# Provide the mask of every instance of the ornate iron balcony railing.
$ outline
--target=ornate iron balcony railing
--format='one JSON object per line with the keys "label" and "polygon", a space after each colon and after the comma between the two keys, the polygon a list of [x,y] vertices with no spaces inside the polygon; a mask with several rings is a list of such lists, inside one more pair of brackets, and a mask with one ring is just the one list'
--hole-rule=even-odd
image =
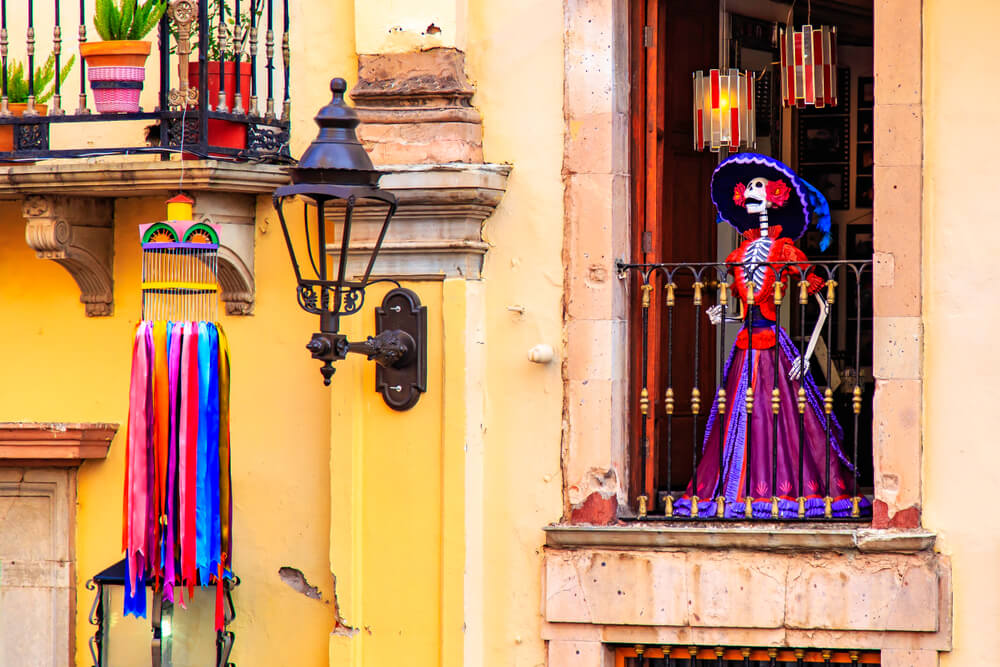
{"label": "ornate iron balcony railing", "polygon": [[[619,277],[628,280],[637,300],[631,340],[632,390],[630,403],[635,518],[649,520],[864,520],[871,516],[871,400],[874,388],[872,373],[872,261],[843,260],[826,262],[618,264]],[[809,360],[806,376],[795,370],[801,356]]]}
{"label": "ornate iron balcony railing", "polygon": [[[91,85],[101,86],[103,82],[89,82],[80,46],[99,39],[93,24],[96,0],[56,0],[44,3],[26,0],[0,0],[0,162],[14,164],[54,158],[94,157],[112,155],[157,154],[165,159],[172,153],[182,153],[189,158],[213,158],[246,161],[288,162],[290,52],[288,0],[168,0],[168,11],[146,39],[152,41],[152,51],[146,62],[145,88],[155,90],[155,103],[134,111],[98,113]],[[44,86],[45,105],[31,73],[45,66],[49,55],[41,53],[50,29],[55,76]],[[88,131],[95,123],[122,123],[115,133],[115,145],[95,146]],[[16,81],[17,68],[22,68],[28,96],[19,109],[15,107]],[[51,138],[53,128],[75,123],[79,131],[59,133],[58,142]],[[64,82],[59,74],[69,63],[72,67]],[[144,129],[127,121],[150,121]]]}

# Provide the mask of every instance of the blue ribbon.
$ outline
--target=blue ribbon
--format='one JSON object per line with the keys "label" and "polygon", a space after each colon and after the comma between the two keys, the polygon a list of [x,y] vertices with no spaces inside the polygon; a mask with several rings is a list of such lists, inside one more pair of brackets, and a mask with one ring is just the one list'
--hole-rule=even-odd
{"label": "blue ribbon", "polygon": [[[138,618],[146,618],[146,578],[144,565],[138,568],[140,572],[137,572],[135,589],[133,591],[132,578],[129,566],[129,559],[125,558],[125,588],[124,611],[125,616],[132,615]],[[139,561],[143,561],[140,556]]]}
{"label": "blue ribbon", "polygon": [[196,474],[196,553],[195,562],[201,585],[207,585],[210,576],[211,530],[212,520],[210,515],[211,507],[209,497],[212,481],[209,476],[208,455],[209,442],[208,431],[210,400],[211,343],[206,322],[198,322],[198,381],[199,403]]}
{"label": "blue ribbon", "polygon": [[220,481],[220,455],[219,446],[220,426],[219,381],[219,342],[218,331],[214,323],[208,323],[208,332],[210,341],[208,385],[207,438],[208,489],[209,493],[211,526],[210,531],[209,567],[213,574],[217,573],[221,558],[221,544]]}

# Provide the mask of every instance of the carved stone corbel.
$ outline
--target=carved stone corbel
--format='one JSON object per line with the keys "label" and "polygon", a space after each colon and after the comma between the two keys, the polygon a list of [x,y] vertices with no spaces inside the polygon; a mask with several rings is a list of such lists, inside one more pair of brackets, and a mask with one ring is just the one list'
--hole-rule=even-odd
{"label": "carved stone corbel", "polygon": [[218,255],[218,276],[222,298],[228,315],[253,315],[255,293],[254,274],[254,243],[256,198],[250,195],[202,192],[196,194],[195,218],[212,222],[219,225],[220,245]]}
{"label": "carved stone corbel", "polygon": [[81,291],[80,301],[84,304],[87,316],[110,316],[113,305],[113,277],[112,270],[113,248],[113,205],[111,200],[93,198],[29,195],[23,201],[22,212],[26,222],[25,238],[29,246],[35,250],[37,258],[54,260],[65,268],[75,280]]}

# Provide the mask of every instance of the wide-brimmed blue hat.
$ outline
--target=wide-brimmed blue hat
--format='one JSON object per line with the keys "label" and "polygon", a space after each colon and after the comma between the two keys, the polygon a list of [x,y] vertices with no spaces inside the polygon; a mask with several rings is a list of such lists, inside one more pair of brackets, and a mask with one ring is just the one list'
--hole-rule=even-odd
{"label": "wide-brimmed blue hat", "polygon": [[725,221],[742,233],[759,226],[759,215],[748,213],[745,204],[739,203],[738,186],[745,186],[754,178],[763,178],[773,182],[783,181],[789,190],[783,204],[768,208],[768,223],[781,228],[780,236],[795,239],[801,237],[815,215],[817,228],[825,233],[819,247],[824,250],[830,243],[830,212],[828,202],[818,190],[799,176],[785,164],[771,157],[754,153],[739,153],[728,158],[715,169],[711,181],[711,196],[718,212],[718,221]]}

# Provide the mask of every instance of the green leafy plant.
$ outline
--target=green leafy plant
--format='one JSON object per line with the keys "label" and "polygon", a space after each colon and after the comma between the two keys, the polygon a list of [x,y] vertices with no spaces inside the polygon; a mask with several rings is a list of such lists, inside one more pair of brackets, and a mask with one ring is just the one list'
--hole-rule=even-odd
{"label": "green leafy plant", "polygon": [[102,39],[106,41],[131,40],[141,40],[158,24],[167,8],[166,0],[146,0],[140,4],[138,0],[97,0],[94,21],[95,28]]}
{"label": "green leafy plant", "polygon": [[[25,72],[25,65],[19,61],[13,59],[8,61],[7,74],[7,94],[9,103],[27,103],[29,88],[28,81]],[[54,91],[54,81],[56,73],[54,55],[50,54],[47,60],[40,66],[36,67],[33,78],[36,103],[45,104],[52,98]],[[75,56],[72,56],[59,72],[59,81],[61,86],[65,82],[75,61]]]}
{"label": "green leafy plant", "polygon": [[[206,60],[231,62],[236,60],[238,54],[242,60],[248,56],[252,17],[256,19],[258,27],[264,6],[264,0],[248,0],[249,6],[240,11],[240,24],[237,30],[235,13],[226,0],[221,0],[222,4],[220,9],[220,0],[208,0],[207,12],[211,22],[216,21],[221,9],[224,19],[225,47],[220,49],[218,38],[218,25],[211,26],[207,36],[208,47]],[[199,42],[199,26],[196,19],[191,25],[190,38],[195,60]],[[169,30],[176,41],[177,36],[176,27],[172,23]],[[171,53],[175,53],[175,47],[171,46]]]}

